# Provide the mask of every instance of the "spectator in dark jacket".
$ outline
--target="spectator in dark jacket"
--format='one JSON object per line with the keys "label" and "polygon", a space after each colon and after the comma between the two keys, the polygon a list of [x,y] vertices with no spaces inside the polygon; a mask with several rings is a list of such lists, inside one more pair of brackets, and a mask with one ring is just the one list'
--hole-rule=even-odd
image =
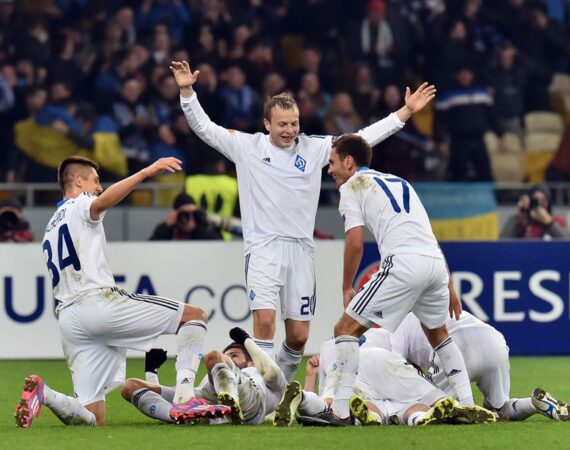
{"label": "spectator in dark jacket", "polygon": [[436,116],[434,124],[435,128],[435,139],[439,144],[443,159],[449,159],[449,176],[450,180],[471,181],[488,181],[492,179],[489,159],[483,139],[485,132],[492,130],[502,137],[502,132],[499,127],[492,108],[493,100],[491,95],[486,88],[479,87],[475,82],[473,70],[466,66],[456,72],[456,87],[436,99],[435,106]]}
{"label": "spectator in dark jacket", "polygon": [[522,120],[525,110],[524,99],[525,89],[527,85],[529,67],[526,61],[518,55],[517,49],[509,43],[506,43],[498,49],[497,55],[497,59],[491,66],[488,72],[488,80],[490,85],[493,89],[494,105],[497,119],[501,128],[505,131],[510,131],[522,136]]}

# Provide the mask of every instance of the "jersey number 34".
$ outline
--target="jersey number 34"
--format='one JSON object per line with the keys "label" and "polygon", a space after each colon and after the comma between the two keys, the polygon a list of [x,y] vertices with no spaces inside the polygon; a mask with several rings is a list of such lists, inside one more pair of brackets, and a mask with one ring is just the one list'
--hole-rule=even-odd
{"label": "jersey number 34", "polygon": [[[52,287],[55,288],[60,280],[60,276],[59,272],[71,265],[77,271],[81,270],[81,265],[75,249],[73,243],[67,224],[63,224],[58,230],[57,251],[58,249],[57,255],[58,265],[56,266],[53,257],[53,253],[50,242],[47,240],[43,242],[42,247],[47,257],[47,266],[52,278]],[[65,253],[66,249],[67,256],[64,257]]]}

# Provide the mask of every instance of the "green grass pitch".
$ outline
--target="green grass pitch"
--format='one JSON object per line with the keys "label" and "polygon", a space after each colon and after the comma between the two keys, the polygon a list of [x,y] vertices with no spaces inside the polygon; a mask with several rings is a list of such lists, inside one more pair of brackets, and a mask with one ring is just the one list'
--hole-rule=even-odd
{"label": "green grass pitch", "polygon": [[[23,379],[30,373],[40,374],[50,386],[68,394],[72,392],[69,372],[64,361],[0,361],[0,449],[136,449],[149,448],[158,449],[181,448],[193,449],[212,448],[236,450],[241,449],[308,449],[317,448],[340,449],[362,449],[371,448],[394,449],[420,448],[461,450],[469,448],[478,449],[494,448],[519,450],[533,448],[549,449],[569,447],[570,423],[558,423],[541,416],[535,416],[524,422],[469,426],[437,426],[418,428],[400,426],[370,428],[354,427],[339,429],[305,428],[297,425],[289,429],[276,429],[269,425],[234,427],[229,425],[217,426],[179,426],[160,424],[144,416],[120,398],[118,390],[107,397],[107,425],[101,428],[67,427],[60,423],[47,407],[29,430],[16,429],[13,414],[20,395]],[[512,387],[511,392],[512,397],[527,397],[535,386],[542,386],[561,399],[570,400],[570,385],[569,381],[570,357],[553,358],[513,358],[511,362]],[[131,359],[128,364],[128,377],[143,377],[143,361]],[[170,359],[160,371],[162,382],[174,382],[174,363]],[[303,370],[299,370],[298,378],[303,378]]]}

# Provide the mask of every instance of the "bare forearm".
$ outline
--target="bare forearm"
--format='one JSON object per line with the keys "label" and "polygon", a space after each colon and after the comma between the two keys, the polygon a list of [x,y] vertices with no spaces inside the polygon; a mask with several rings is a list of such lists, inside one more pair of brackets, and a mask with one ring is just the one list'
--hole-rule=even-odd
{"label": "bare forearm", "polygon": [[357,271],[359,265],[363,254],[363,246],[349,241],[345,243],[344,259],[343,278],[343,291],[352,287]]}
{"label": "bare forearm", "polygon": [[96,219],[103,212],[114,206],[123,200],[136,186],[144,181],[147,177],[145,169],[144,169],[114,184],[107,189],[94,200],[91,206],[91,212],[92,218]]}
{"label": "bare forearm", "polygon": [[306,375],[305,379],[304,390],[305,391],[311,392],[315,392],[316,394],[316,386],[317,376],[316,374],[314,375]]}
{"label": "bare forearm", "polygon": [[194,91],[192,87],[191,86],[189,87],[180,88],[180,93],[181,97],[186,98],[191,98],[194,93]]}
{"label": "bare forearm", "polygon": [[413,114],[411,110],[405,105],[397,111],[396,114],[401,121],[405,123]]}

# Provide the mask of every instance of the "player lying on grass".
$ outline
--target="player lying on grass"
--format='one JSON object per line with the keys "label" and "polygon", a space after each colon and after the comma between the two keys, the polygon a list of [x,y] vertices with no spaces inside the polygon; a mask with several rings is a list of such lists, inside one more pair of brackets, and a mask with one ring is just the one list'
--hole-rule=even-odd
{"label": "player lying on grass", "polygon": [[[195,395],[213,403],[220,403],[231,408],[231,422],[236,425],[245,423],[252,424],[264,423],[265,416],[273,412],[279,403],[287,384],[286,378],[275,362],[260,349],[245,331],[240,328],[233,328],[230,332],[230,336],[234,341],[221,352],[213,350],[204,356],[207,374],[195,391]],[[147,416],[167,422],[171,422],[168,411],[174,393],[174,388],[161,386],[155,373],[166,358],[164,352],[164,357],[151,362],[150,359],[160,354],[161,350],[154,349],[147,354],[146,372],[148,380],[128,379],[122,390],[122,396]]]}
{"label": "player lying on grass", "polygon": [[[356,419],[363,425],[378,425],[399,424],[417,426],[440,423],[486,423],[495,421],[494,413],[477,406],[462,406],[455,400],[418,373],[418,370],[394,353],[380,348],[361,348],[359,371],[354,385],[359,395],[353,395],[349,401],[352,420]],[[322,426],[343,426],[337,422],[331,423],[327,418],[329,408],[338,379],[338,371],[328,370],[324,372],[324,378],[320,378],[321,396],[307,390],[302,391],[299,382],[293,381],[288,385],[283,398],[276,411],[275,426],[290,426],[298,409],[300,415],[296,420],[303,425]],[[318,357],[313,357],[308,364],[306,388],[315,388],[317,376]],[[326,367],[331,365],[334,356],[334,340],[332,339],[323,344],[326,355],[322,362]]]}
{"label": "player lying on grass", "polygon": [[16,425],[29,429],[34,418],[41,413],[45,403],[64,424],[103,425],[105,420],[105,394],[124,383],[125,379],[127,349],[148,351],[158,336],[165,334],[177,334],[177,380],[174,401],[182,405],[172,411],[173,417],[183,420],[197,416],[216,417],[223,413],[223,409],[184,404],[193,396],[193,383],[203,350],[202,345],[206,330],[207,316],[201,308],[162,297],[129,293],[117,287],[106,256],[106,241],[103,223],[106,211],[120,202],[139,184],[149,178],[164,172],[181,171],[181,161],[174,158],[162,158],[133,175],[114,184],[104,191],[100,183],[97,164],[90,159],[76,156],[64,159],[58,167],[58,180],[64,197],[47,226],[42,246],[51,277],[63,349],[71,372],[75,398],[50,389],[38,375],[26,377],[21,400],[16,409]]}
{"label": "player lying on grass", "polygon": [[[570,418],[568,405],[558,400],[541,388],[534,389],[530,397],[522,398],[510,398],[510,376],[509,349],[503,335],[494,328],[468,313],[463,312],[459,321],[448,319],[447,326],[450,334],[463,354],[468,374],[471,381],[476,383],[483,395],[485,407],[497,411],[500,417],[514,421],[523,420],[539,412],[554,420],[565,421]],[[385,330],[376,330],[372,332],[376,335],[387,335],[388,339],[376,340],[375,344],[391,350],[417,366],[430,369],[433,382],[450,395],[453,395],[448,382],[439,367],[439,359],[437,355],[433,356],[433,351],[422,330],[419,320],[411,312],[394,333],[390,334]],[[373,339],[368,339],[364,346],[371,345]],[[387,347],[382,343],[388,341]]]}

